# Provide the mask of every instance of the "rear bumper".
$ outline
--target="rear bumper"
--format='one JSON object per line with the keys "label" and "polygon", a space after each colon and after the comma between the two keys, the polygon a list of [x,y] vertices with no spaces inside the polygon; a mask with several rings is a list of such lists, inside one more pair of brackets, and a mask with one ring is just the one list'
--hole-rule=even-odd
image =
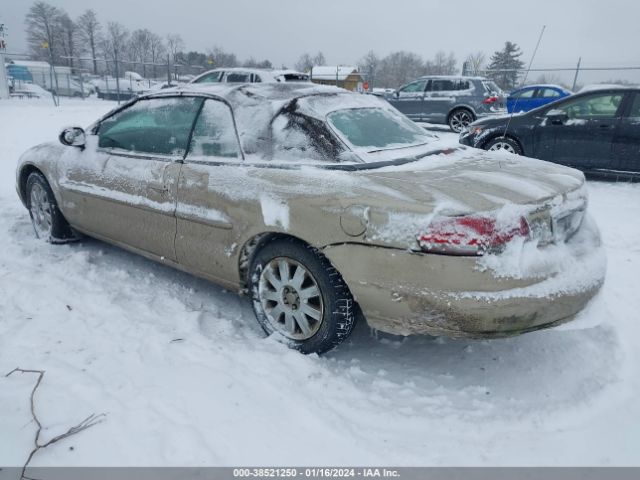
{"label": "rear bumper", "polygon": [[491,108],[485,111],[478,111],[476,112],[476,116],[478,119],[483,118],[498,116],[504,115],[508,113],[506,108],[495,108],[491,107]]}
{"label": "rear bumper", "polygon": [[[553,265],[545,265],[556,270],[552,273],[529,278],[499,275],[496,271],[486,267],[479,258],[432,255],[357,244],[340,245],[326,248],[324,253],[342,274],[371,327],[386,332],[400,335],[423,334],[481,338],[510,336],[552,326],[570,320],[597,292],[603,283],[606,269],[606,261],[597,229],[593,223],[587,222],[569,242],[563,245],[563,265],[559,270]],[[545,256],[544,250],[540,248],[542,264]]]}

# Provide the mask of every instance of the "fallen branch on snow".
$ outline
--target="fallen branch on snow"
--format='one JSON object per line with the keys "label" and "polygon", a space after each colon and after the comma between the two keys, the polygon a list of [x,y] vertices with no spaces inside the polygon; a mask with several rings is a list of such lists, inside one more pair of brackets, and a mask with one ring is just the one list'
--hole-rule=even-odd
{"label": "fallen branch on snow", "polygon": [[104,413],[98,414],[91,414],[78,424],[70,428],[65,432],[53,438],[47,442],[42,444],[40,442],[40,437],[42,426],[35,412],[35,394],[43,379],[45,371],[39,370],[29,370],[16,368],[4,376],[8,377],[15,373],[29,373],[38,374],[38,378],[32,390],[30,397],[30,408],[32,417],[38,427],[34,441],[34,446],[21,470],[20,480],[33,480],[25,475],[26,469],[34,456],[38,451],[69,437],[81,432],[103,421],[106,416]]}

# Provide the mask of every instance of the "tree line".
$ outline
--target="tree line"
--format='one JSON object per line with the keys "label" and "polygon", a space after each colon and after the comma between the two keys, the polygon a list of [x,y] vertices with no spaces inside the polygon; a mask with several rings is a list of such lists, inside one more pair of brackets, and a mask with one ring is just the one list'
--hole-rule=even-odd
{"label": "tree line", "polygon": [[[261,68],[273,68],[272,63],[268,59],[258,60],[252,57],[242,61],[234,54],[218,46],[214,46],[204,52],[186,50],[185,43],[179,34],[173,33],[162,36],[146,28],[129,31],[122,23],[110,21],[104,24],[100,22],[94,10],[89,9],[73,20],[64,9],[40,0],[32,4],[26,16],[25,23],[29,52],[32,59],[50,61],[54,64],[68,66],[75,70],[88,70],[95,74],[107,73],[112,74],[116,62],[126,63],[125,70],[136,71],[145,77],[162,75],[165,70],[158,65],[181,65],[180,73],[197,73],[210,68],[239,66]],[[414,52],[398,51],[382,57],[370,50],[357,63],[358,69],[372,86],[396,88],[423,75],[452,75],[460,73],[455,54],[438,51],[432,58],[426,59]],[[493,79],[504,89],[512,89],[517,83],[524,65],[520,58],[522,53],[517,45],[511,42],[506,42],[503,49],[496,51],[487,62],[484,52],[469,53],[463,64],[462,74],[485,75]],[[326,59],[322,51],[314,55],[305,52],[294,65],[294,69],[308,73],[313,66],[326,65]]]}
{"label": "tree line", "polygon": [[240,66],[262,68],[272,68],[270,60],[257,60],[253,57],[241,62],[235,54],[227,52],[221,47],[213,46],[205,52],[186,51],[184,42],[179,34],[173,33],[162,36],[145,28],[129,31],[122,23],[110,21],[103,24],[99,20],[94,10],[88,9],[76,19],[72,19],[64,9],[52,5],[44,1],[36,1],[29,9],[25,19],[25,25],[30,59],[51,62],[55,65],[69,66],[76,72],[81,69],[90,71],[94,74],[112,73],[116,61],[127,64],[125,70],[136,71],[144,76],[153,76],[162,75],[165,70],[160,66],[169,64],[187,67],[181,71],[194,70],[193,74],[208,68]]}

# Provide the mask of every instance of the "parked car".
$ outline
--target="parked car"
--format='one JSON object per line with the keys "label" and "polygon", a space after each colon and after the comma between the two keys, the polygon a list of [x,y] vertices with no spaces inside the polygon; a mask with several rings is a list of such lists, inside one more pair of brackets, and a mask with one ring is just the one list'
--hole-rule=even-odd
{"label": "parked car", "polygon": [[493,114],[505,112],[505,95],[494,82],[480,77],[452,76],[425,76],[401,87],[385,97],[393,106],[413,120],[438,124],[447,124],[453,131],[457,133],[478,118]]}
{"label": "parked car", "polygon": [[274,70],[262,69],[240,68],[221,68],[205,72],[192,80],[188,83],[262,83],[301,82],[309,82],[310,78],[308,74],[291,70]]}
{"label": "parked car", "polygon": [[488,150],[502,150],[571,166],[594,174],[620,176],[622,172],[631,177],[640,175],[640,87],[609,87],[577,94],[523,114],[480,120],[474,123],[461,133],[460,143]]}
{"label": "parked car", "polygon": [[111,76],[103,76],[91,79],[90,84],[96,93],[99,99],[112,100],[128,100],[136,96],[146,93],[155,87],[156,82],[152,82],[148,80],[143,79],[140,75],[135,72],[125,72],[125,77],[117,79]]}
{"label": "parked car", "polygon": [[528,85],[528,86],[515,90],[508,95],[507,100],[507,110],[509,113],[514,112],[526,112],[568,96],[572,94],[572,92],[560,86],[552,85]]}
{"label": "parked car", "polygon": [[95,92],[95,88],[90,84],[82,84],[74,79],[59,76],[57,85],[56,83],[46,89],[55,95],[72,97],[83,98]]}
{"label": "parked car", "polygon": [[37,237],[55,243],[75,239],[80,232],[248,294],[262,329],[303,352],[325,352],[348,337],[360,312],[372,328],[401,335],[421,333],[477,337],[509,336],[548,327],[571,319],[598,290],[604,279],[605,266],[597,228],[586,215],[587,193],[582,172],[536,160],[451,146],[426,132],[377,96],[356,94],[334,87],[300,84],[247,84],[239,85],[193,85],[139,97],[114,110],[87,128],[71,127],[62,131],[59,143],[45,143],[23,154],[17,169],[17,193],[29,211]]}

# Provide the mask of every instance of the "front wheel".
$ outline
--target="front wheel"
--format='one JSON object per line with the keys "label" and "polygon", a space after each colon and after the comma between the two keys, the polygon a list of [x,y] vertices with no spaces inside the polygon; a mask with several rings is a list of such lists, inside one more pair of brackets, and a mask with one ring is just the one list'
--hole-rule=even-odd
{"label": "front wheel", "polygon": [[348,337],[352,330],[355,322],[355,310],[353,298],[342,278],[325,256],[316,249],[293,239],[278,239],[268,243],[258,250],[252,261],[249,274],[253,307],[258,321],[267,334],[275,336],[291,347],[303,353],[323,353],[335,347]]}
{"label": "front wheel", "polygon": [[485,150],[492,151],[505,151],[509,153],[515,154],[522,155],[522,149],[518,143],[514,140],[508,137],[497,137],[488,142],[486,146],[485,145]]}
{"label": "front wheel", "polygon": [[38,172],[34,172],[29,175],[26,184],[26,201],[29,212],[36,237],[51,243],[60,243],[75,239],[75,236],[69,225],[59,209],[57,203],[50,186],[44,176]]}
{"label": "front wheel", "polygon": [[460,108],[453,111],[449,116],[448,123],[452,131],[459,133],[476,119],[472,112],[464,108]]}

